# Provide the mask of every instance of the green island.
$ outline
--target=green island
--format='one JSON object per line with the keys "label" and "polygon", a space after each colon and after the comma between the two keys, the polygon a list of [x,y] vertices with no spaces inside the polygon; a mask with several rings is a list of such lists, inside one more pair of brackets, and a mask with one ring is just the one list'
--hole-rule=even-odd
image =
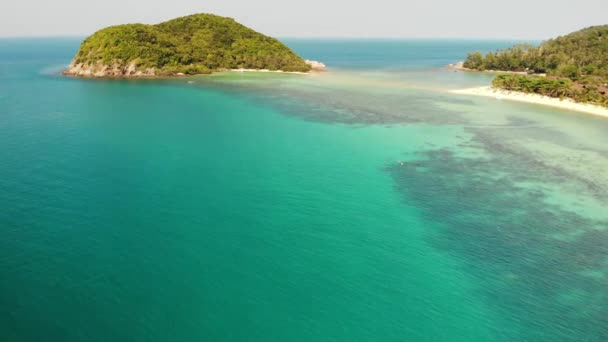
{"label": "green island", "polygon": [[306,61],[278,40],[259,33],[238,23],[234,19],[208,14],[196,14],[175,19],[155,25],[137,24],[130,24],[108,27],[95,33],[84,40],[72,62],[64,74],[68,75],[90,77],[142,77],[206,74],[216,71],[235,69],[249,69],[290,72],[309,72],[318,62]]}
{"label": "green island", "polygon": [[538,46],[526,44],[520,44],[508,49],[490,52],[484,55],[480,52],[469,53],[461,67],[468,70],[510,72],[507,74],[499,74],[492,82],[493,87],[506,90],[537,94],[559,98],[569,98],[578,102],[589,103],[608,107],[608,25],[590,27],[570,34],[546,41]]}

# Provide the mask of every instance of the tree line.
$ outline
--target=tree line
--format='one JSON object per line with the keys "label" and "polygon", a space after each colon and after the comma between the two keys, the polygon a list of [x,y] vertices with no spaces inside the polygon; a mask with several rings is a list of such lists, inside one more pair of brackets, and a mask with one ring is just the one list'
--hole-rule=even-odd
{"label": "tree line", "polygon": [[493,51],[483,54],[479,52],[469,53],[463,65],[466,68],[482,71],[489,70],[523,72],[530,74],[543,74],[547,76],[545,80],[534,78],[527,80],[525,76],[515,77],[500,76],[495,81],[495,86],[515,88],[521,88],[521,91],[540,93],[551,96],[557,93],[559,97],[570,97],[583,102],[590,102],[605,104],[608,90],[608,25],[587,28],[564,36],[549,40],[537,46],[526,44],[520,44],[508,49]]}

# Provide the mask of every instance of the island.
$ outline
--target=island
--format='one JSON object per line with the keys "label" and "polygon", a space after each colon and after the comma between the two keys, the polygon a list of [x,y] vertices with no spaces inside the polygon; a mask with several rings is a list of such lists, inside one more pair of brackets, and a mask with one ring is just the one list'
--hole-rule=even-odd
{"label": "island", "polygon": [[277,39],[266,36],[238,23],[233,19],[210,14],[196,14],[170,20],[156,25],[130,24],[114,26],[103,29],[86,38],[82,43],[79,50],[64,74],[72,76],[103,78],[160,77],[207,74],[217,71],[235,70],[242,71],[264,71],[306,73],[312,70],[322,70],[326,66],[322,63],[303,59]]}
{"label": "island", "polygon": [[532,102],[608,116],[608,25],[590,27],[570,34],[546,41],[539,45],[521,44],[508,49],[489,52],[485,55],[480,52],[469,53],[465,61],[453,66],[458,69],[470,71],[493,72],[499,73],[494,79],[491,86],[480,88],[460,90],[453,92],[465,94],[489,96],[527,102]]}

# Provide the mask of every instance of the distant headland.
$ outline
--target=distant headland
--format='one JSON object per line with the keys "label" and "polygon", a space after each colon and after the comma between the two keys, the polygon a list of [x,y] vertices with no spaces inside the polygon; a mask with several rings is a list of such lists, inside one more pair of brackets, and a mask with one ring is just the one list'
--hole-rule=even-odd
{"label": "distant headland", "polygon": [[[537,46],[525,44],[506,49],[488,53],[484,55],[480,52],[469,53],[464,61],[450,66],[456,69],[472,71],[495,72],[502,73],[492,81],[492,88],[479,88],[472,92],[465,90],[458,92],[489,96],[496,96],[498,90],[502,90],[499,95],[505,98],[513,97],[515,92],[544,96],[543,103],[547,104],[548,98],[554,98],[554,105],[566,108],[608,115],[608,55],[608,25],[591,27],[549,40]],[[529,96],[518,96],[519,100],[540,103],[539,97]],[[592,106],[572,106],[570,102],[560,105],[561,98]]]}
{"label": "distant headland", "polygon": [[208,14],[196,14],[175,19],[155,25],[130,24],[108,27],[95,33],[84,40],[79,50],[64,74],[72,76],[104,78],[159,77],[205,74],[220,71],[256,71],[306,73],[326,69],[323,63],[303,59],[277,39],[266,36],[238,23],[234,19]]}

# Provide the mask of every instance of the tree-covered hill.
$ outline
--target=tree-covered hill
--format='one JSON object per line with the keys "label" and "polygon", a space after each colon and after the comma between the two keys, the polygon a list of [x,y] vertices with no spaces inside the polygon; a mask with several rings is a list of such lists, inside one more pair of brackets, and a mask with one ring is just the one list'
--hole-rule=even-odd
{"label": "tree-covered hill", "polygon": [[241,68],[250,69],[262,69],[306,72],[312,68],[289,48],[276,39],[261,34],[238,23],[232,19],[209,14],[197,14],[171,20],[157,25],[131,24],[108,27],[97,32],[85,39],[66,73],[85,76],[99,76],[122,77],[150,75],[165,75],[209,73],[216,70]]}
{"label": "tree-covered hill", "polygon": [[490,52],[485,55],[479,52],[470,53],[463,64],[465,68],[482,71],[487,70],[526,72],[530,74],[547,74],[547,79],[527,80],[525,76],[502,76],[494,81],[495,86],[516,90],[547,94],[559,94],[563,97],[571,97],[580,101],[608,105],[608,25],[591,27],[563,36],[546,41],[538,46],[526,45],[517,45],[509,49]]}

